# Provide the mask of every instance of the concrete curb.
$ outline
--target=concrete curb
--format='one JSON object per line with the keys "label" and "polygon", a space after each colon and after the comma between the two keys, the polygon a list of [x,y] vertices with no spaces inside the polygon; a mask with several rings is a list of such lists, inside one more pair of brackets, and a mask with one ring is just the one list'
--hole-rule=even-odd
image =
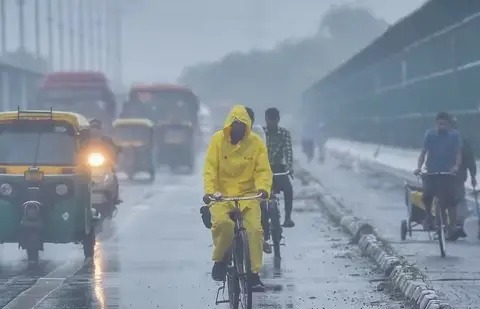
{"label": "concrete curb", "polygon": [[[327,211],[334,221],[338,223],[348,234],[352,236],[352,242],[358,245],[361,250],[362,254],[370,258],[378,265],[388,278],[393,288],[400,291],[406,299],[413,302],[418,309],[451,309],[452,307],[440,298],[436,293],[424,280],[425,276],[421,274],[420,270],[408,264],[400,257],[394,253],[388,253],[385,249],[385,243],[379,239],[376,235],[375,229],[369,223],[362,221],[351,215],[340,201],[323,188],[318,193],[318,201],[321,207]],[[307,170],[300,168],[297,163],[297,177],[301,178],[305,177],[310,181],[320,182],[313,177]]]}

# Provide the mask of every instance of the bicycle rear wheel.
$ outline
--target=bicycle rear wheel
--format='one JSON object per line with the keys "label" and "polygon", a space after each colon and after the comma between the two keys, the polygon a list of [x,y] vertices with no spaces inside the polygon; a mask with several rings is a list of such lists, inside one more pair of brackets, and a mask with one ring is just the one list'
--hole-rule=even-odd
{"label": "bicycle rear wheel", "polygon": [[250,279],[252,275],[251,268],[251,264],[249,248],[249,244],[247,234],[245,230],[241,230],[236,237],[235,246],[235,267],[237,271],[238,276],[239,290],[239,308],[244,309],[252,309],[252,288],[250,283]]}
{"label": "bicycle rear wheel", "polygon": [[280,245],[282,237],[282,227],[280,221],[280,214],[278,208],[278,201],[271,201],[268,210],[270,221],[271,235],[273,244],[274,258],[277,259],[281,259]]}

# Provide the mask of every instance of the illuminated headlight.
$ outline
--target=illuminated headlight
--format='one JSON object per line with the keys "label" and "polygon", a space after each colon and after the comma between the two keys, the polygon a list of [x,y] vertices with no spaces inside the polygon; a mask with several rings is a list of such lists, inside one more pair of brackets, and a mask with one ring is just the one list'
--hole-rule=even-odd
{"label": "illuminated headlight", "polygon": [[67,185],[63,184],[58,184],[56,187],[56,193],[61,196],[66,195],[68,193],[68,189]]}
{"label": "illuminated headlight", "polygon": [[2,183],[4,184],[0,185],[0,194],[4,196],[8,196],[12,194],[12,187],[11,185],[7,183]]}
{"label": "illuminated headlight", "polygon": [[88,160],[88,164],[93,167],[98,167],[102,166],[105,162],[105,158],[102,154],[98,153],[93,153],[89,155]]}

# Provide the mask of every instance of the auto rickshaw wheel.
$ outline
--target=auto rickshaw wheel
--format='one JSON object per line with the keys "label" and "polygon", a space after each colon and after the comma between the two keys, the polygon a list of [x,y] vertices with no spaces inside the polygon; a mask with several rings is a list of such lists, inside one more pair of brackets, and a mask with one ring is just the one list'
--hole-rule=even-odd
{"label": "auto rickshaw wheel", "polygon": [[84,236],[83,245],[84,257],[87,258],[93,258],[94,254],[94,250],[96,241],[96,237],[94,229],[92,228],[90,232]]}
{"label": "auto rickshaw wheel", "polygon": [[39,249],[37,248],[28,248],[26,249],[27,253],[27,257],[29,262],[32,262],[37,263],[39,260]]}

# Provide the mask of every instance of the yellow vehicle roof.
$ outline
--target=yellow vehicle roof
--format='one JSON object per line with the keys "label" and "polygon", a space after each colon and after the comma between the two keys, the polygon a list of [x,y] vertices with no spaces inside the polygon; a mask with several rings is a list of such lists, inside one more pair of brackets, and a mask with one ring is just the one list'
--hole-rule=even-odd
{"label": "yellow vehicle roof", "polygon": [[55,121],[64,121],[74,126],[78,130],[89,127],[89,123],[87,118],[80,114],[76,113],[60,111],[33,110],[27,111],[16,111],[0,112],[0,123],[5,122],[9,122],[13,120],[30,120],[51,119]]}
{"label": "yellow vehicle roof", "polygon": [[154,123],[152,122],[148,119],[142,118],[121,118],[119,119],[118,119],[113,122],[113,126],[116,127],[122,125],[140,125],[150,127],[154,127]]}

